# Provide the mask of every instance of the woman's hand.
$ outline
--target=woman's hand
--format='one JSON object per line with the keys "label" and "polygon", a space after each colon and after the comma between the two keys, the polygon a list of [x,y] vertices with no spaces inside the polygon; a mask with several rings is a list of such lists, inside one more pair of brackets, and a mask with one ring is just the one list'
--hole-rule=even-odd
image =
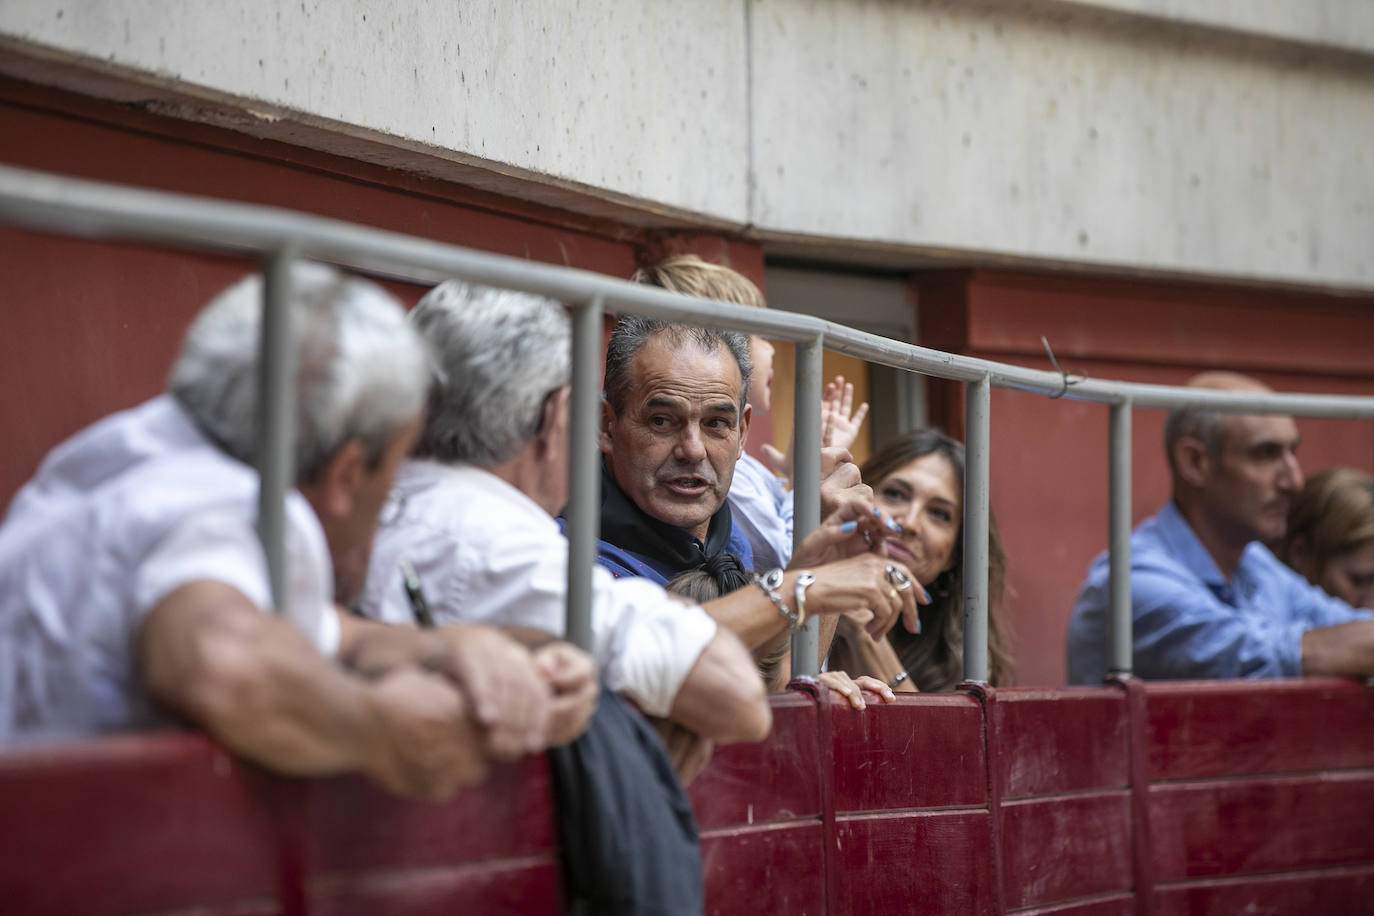
{"label": "woman's hand", "polygon": [[844,671],[826,671],[817,676],[818,682],[844,697],[848,700],[852,708],[862,710],[867,706],[862,694],[865,689],[878,695],[884,703],[895,702],[895,695],[889,687],[878,679],[865,675],[853,679]]}
{"label": "woman's hand", "polygon": [[[812,569],[815,579],[806,592],[807,610],[812,614],[842,614],[849,611],[866,610],[874,615],[864,630],[875,638],[882,637],[901,618],[907,630],[914,633],[919,624],[917,605],[926,602],[924,592],[904,565],[873,553],[867,553]],[[904,579],[909,584],[899,587]]]}
{"label": "woman's hand", "polygon": [[856,498],[843,501],[795,550],[788,568],[797,569],[818,566],[866,553],[884,554],[884,538],[896,530],[901,530],[894,521],[874,507],[870,498]]}

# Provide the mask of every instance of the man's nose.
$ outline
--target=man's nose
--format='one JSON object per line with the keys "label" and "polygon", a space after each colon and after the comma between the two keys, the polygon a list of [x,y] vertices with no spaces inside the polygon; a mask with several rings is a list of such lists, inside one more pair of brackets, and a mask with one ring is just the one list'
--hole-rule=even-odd
{"label": "man's nose", "polygon": [[705,457],[705,447],[699,432],[695,426],[689,424],[684,426],[683,433],[679,436],[675,449],[675,457],[680,461],[686,463],[697,463]]}
{"label": "man's nose", "polygon": [[1279,482],[1280,489],[1289,492],[1296,492],[1303,486],[1304,478],[1297,455],[1290,451],[1285,457],[1282,471]]}

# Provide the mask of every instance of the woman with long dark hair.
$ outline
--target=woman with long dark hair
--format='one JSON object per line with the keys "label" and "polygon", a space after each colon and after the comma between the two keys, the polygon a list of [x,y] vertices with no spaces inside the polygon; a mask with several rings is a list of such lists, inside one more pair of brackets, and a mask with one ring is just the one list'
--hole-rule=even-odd
{"label": "woman with long dark hair", "polygon": [[[861,614],[842,618],[828,661],[828,667],[872,676],[899,690],[942,691],[955,688],[963,679],[963,641],[962,598],[964,445],[936,429],[913,430],[890,442],[862,466],[862,478],[874,489],[876,505],[903,526],[886,539],[887,554],[908,566],[931,595],[931,604],[918,607],[921,624],[919,636],[895,626],[884,640],[872,640],[863,630]],[[1001,619],[1006,561],[994,517],[989,519],[989,675],[992,685],[1008,682],[1011,662],[1005,623]]]}

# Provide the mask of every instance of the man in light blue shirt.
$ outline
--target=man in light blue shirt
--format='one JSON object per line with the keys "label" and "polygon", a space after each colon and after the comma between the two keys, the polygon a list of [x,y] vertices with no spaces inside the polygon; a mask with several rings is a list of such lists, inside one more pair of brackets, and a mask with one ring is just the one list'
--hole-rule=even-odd
{"label": "man in light blue shirt", "polygon": [[[1134,531],[1131,541],[1131,581],[1135,675],[1158,679],[1276,677],[1322,674],[1370,676],[1374,671],[1374,611],[1353,608],[1308,583],[1274,557],[1260,542],[1275,540],[1284,533],[1289,502],[1304,482],[1297,458],[1298,431],[1291,417],[1223,414],[1209,411],[1183,410],[1171,412],[1164,432],[1171,473],[1173,499]],[[1068,638],[1069,681],[1075,684],[1098,684],[1107,674],[1108,561],[1105,553],[1095,559],[1073,611]],[[1209,372],[1192,379],[1191,386],[1246,391],[1269,391],[1260,382],[1233,373]]]}

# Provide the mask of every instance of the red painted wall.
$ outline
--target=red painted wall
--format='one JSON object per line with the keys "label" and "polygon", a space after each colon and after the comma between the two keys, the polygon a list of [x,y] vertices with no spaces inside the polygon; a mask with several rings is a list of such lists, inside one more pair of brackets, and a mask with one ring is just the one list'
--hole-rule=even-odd
{"label": "red painted wall", "polygon": [[[702,234],[653,233],[399,171],[155,115],[15,81],[0,79],[0,162],[80,177],[293,209],[533,260],[568,265],[627,279],[636,266],[678,251],[692,251],[733,266],[762,286],[763,252],[757,244]],[[4,506],[52,445],[102,415],[137,403],[160,390],[187,323],[204,301],[255,265],[246,260],[41,236],[0,226],[0,289],[5,290],[0,332],[0,428],[6,437],[0,468],[0,507]],[[756,416],[754,449],[772,432],[768,416]],[[421,289],[387,283],[406,302],[414,302]]]}
{"label": "red painted wall", "polygon": [[[1246,372],[1283,391],[1374,395],[1374,299],[1139,280],[1115,280],[978,270],[918,275],[919,338],[926,346],[1047,370],[1051,368],[1039,338],[1047,336],[1064,370],[1101,379],[1180,384],[1203,369],[1222,368]],[[1010,560],[1008,612],[1017,636],[1017,684],[1061,684],[1065,676],[1064,638],[1071,608],[1090,561],[1107,545],[1107,407],[1004,390],[994,390],[992,401],[991,497]],[[1339,463],[1374,472],[1374,425],[1364,421],[1300,420],[1302,465],[1308,474]],[[1132,412],[1133,520],[1153,514],[1169,496],[1162,442],[1164,411],[1141,409]],[[929,386],[931,421],[963,437],[962,385],[932,381]]]}

